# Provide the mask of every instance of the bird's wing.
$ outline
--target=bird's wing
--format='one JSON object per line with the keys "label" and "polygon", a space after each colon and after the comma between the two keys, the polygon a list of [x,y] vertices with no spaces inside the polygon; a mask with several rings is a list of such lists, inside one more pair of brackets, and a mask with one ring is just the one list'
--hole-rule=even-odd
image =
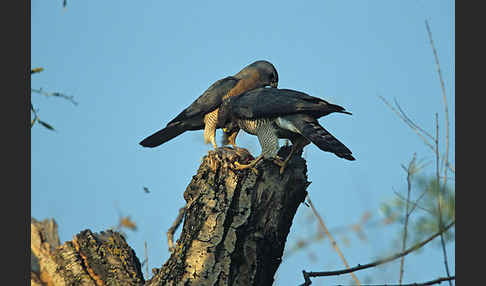
{"label": "bird's wing", "polygon": [[230,107],[233,117],[244,119],[269,118],[299,113],[305,113],[317,118],[333,112],[339,112],[348,113],[343,107],[329,103],[323,99],[311,96],[305,93],[289,89],[267,88],[257,88],[230,99]]}
{"label": "bird's wing", "polygon": [[230,76],[219,80],[214,83],[200,96],[188,107],[167,124],[168,125],[173,124],[177,122],[183,121],[197,116],[201,116],[214,110],[220,105],[222,101],[224,96],[238,83],[239,79]]}

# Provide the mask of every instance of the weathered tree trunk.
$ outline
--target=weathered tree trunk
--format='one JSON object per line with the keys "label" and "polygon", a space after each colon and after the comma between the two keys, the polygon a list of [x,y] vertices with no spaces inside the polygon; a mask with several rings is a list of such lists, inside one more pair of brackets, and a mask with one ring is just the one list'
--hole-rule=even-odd
{"label": "weathered tree trunk", "polygon": [[31,260],[33,266],[31,270],[31,285],[91,285],[95,286],[108,285],[143,285],[144,281],[140,263],[134,252],[127,244],[124,238],[118,232],[108,231],[94,234],[89,230],[85,230],[75,236],[73,240],[60,245],[57,230],[57,226],[54,220],[45,220],[41,222],[31,219]]}
{"label": "weathered tree trunk", "polygon": [[[275,272],[280,264],[287,236],[298,206],[304,201],[308,184],[306,162],[299,155],[294,155],[283,176],[279,174],[279,167],[269,161],[264,161],[259,164],[257,173],[250,169],[241,171],[234,170],[233,162],[247,159],[249,154],[243,149],[219,148],[205,156],[199,169],[184,193],[186,202],[183,229],[171,256],[160,269],[153,269],[154,276],[144,284],[139,261],[121,236],[113,232],[96,235],[87,230],[77,235],[72,242],[68,242],[45,255],[40,259],[40,281],[44,281],[42,273],[52,281],[58,276],[65,279],[68,274],[72,276],[73,272],[66,272],[66,266],[74,265],[80,269],[75,272],[81,285],[272,285]],[[41,265],[47,262],[61,266],[63,271],[52,273],[48,271],[49,267]],[[99,254],[99,249],[105,249],[103,253],[112,256],[106,257]],[[285,154],[289,151],[289,147],[283,147]],[[95,281],[97,284],[89,284],[84,281]],[[113,250],[123,251],[123,255]],[[49,285],[69,285],[66,283]],[[38,256],[32,245],[33,253]],[[64,252],[70,254],[62,256]]]}

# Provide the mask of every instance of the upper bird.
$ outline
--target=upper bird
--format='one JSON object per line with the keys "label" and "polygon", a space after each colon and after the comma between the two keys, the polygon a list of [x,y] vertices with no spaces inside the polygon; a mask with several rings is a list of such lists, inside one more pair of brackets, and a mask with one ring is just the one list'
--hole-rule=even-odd
{"label": "upper bird", "polygon": [[[221,127],[217,125],[218,109],[224,99],[237,95],[255,88],[268,86],[277,87],[278,83],[278,73],[272,63],[264,60],[259,60],[248,65],[235,75],[226,77],[215,82],[200,96],[194,102],[168,123],[166,127],[156,132],[142,140],[139,144],[145,147],[156,147],[189,130],[199,130],[204,129],[204,143],[211,143],[216,149],[217,147],[215,136],[216,129]],[[229,138],[229,143],[236,147],[235,140],[237,131]]]}
{"label": "upper bird", "polygon": [[[355,160],[350,150],[320,125],[317,119],[334,112],[351,114],[342,107],[328,102],[320,98],[314,97],[302,92],[288,89],[268,88],[257,88],[231,98],[226,99],[220,107],[218,120],[226,135],[238,132],[240,128],[249,133],[257,136],[263,153],[248,165],[243,165],[236,162],[237,168],[242,169],[252,167],[263,158],[271,158],[281,167],[280,174],[284,171],[286,165],[292,155],[297,149],[302,148],[311,142],[323,151],[332,152],[337,156],[349,160]],[[292,146],[291,152],[284,161],[277,157],[279,147],[278,138],[290,139]]]}

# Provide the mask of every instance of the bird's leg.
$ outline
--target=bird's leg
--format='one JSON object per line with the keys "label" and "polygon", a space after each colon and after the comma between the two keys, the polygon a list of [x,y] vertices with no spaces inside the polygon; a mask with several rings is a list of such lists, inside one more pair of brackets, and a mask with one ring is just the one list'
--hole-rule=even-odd
{"label": "bird's leg", "polygon": [[215,150],[219,147],[217,146],[215,136],[216,138],[215,132],[216,134],[216,130],[214,130],[214,131],[211,138],[211,142]]}
{"label": "bird's leg", "polygon": [[[273,163],[280,167],[282,168],[280,169],[284,168],[285,162],[283,159],[278,156],[276,156],[272,158]],[[280,174],[284,173],[281,170]]]}
{"label": "bird's leg", "polygon": [[297,140],[296,142],[292,144],[291,150],[289,154],[286,158],[282,163],[281,165],[278,162],[277,165],[279,165],[281,167],[280,170],[280,174],[281,176],[284,172],[287,165],[289,161],[293,155],[298,149],[302,148],[306,145],[309,144],[308,140]]}
{"label": "bird's leg", "polygon": [[291,157],[292,157],[296,150],[297,149],[296,144],[292,144],[291,150],[289,154],[286,158],[282,163],[282,164],[278,166],[282,167],[280,169],[280,175],[282,175],[283,174],[286,167]]}
{"label": "bird's leg", "polygon": [[[238,162],[234,162],[235,166],[235,169],[240,170],[246,169],[248,168],[252,168],[252,172],[253,170],[256,174],[258,172],[255,167],[256,164],[264,158],[263,155],[260,155],[251,162],[248,164],[242,164]],[[272,158],[271,158],[274,163],[280,167],[281,167],[280,172],[280,174],[282,174],[284,169],[285,169],[286,163],[286,161],[282,160],[280,157],[276,156]]]}
{"label": "bird's leg", "polygon": [[263,154],[262,154],[256,158],[251,162],[248,164],[242,164],[236,161],[235,163],[234,161],[235,169],[240,170],[246,169],[251,167],[254,172],[257,172],[255,168],[254,168],[257,163],[263,159]]}
{"label": "bird's leg", "polygon": [[227,140],[229,145],[230,144],[231,144],[235,150],[237,147],[236,143],[235,141],[238,134],[238,130],[237,132],[232,133],[228,136]]}
{"label": "bird's leg", "polygon": [[[263,155],[260,155],[251,162],[248,164],[242,164],[238,162],[235,162],[236,169],[241,170],[249,168],[254,168],[257,163],[263,159]],[[286,162],[279,157],[278,156],[274,156],[276,157],[271,158],[274,163],[284,169]],[[281,175],[283,172],[284,171],[281,171]]]}

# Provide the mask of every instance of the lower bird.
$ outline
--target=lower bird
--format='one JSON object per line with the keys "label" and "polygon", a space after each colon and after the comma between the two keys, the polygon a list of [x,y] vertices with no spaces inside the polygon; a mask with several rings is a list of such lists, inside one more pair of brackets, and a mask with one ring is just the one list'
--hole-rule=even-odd
{"label": "lower bird", "polygon": [[[162,144],[189,130],[199,130],[204,129],[204,143],[211,143],[216,150],[217,146],[215,138],[215,134],[217,127],[218,107],[222,103],[223,99],[234,96],[255,88],[267,86],[277,87],[278,83],[278,73],[272,63],[264,60],[259,60],[250,64],[233,76],[229,76],[219,80],[214,83],[199,97],[189,106],[181,112],[163,128],[142,140],[139,145],[152,148]],[[235,140],[237,133],[233,133],[229,140],[232,145],[236,147]]]}
{"label": "lower bird", "polygon": [[[224,100],[219,109],[218,124],[223,126],[224,136],[230,137],[241,129],[250,134],[257,136],[262,150],[262,154],[248,164],[235,163],[237,169],[244,169],[253,167],[262,159],[272,159],[280,167],[280,173],[283,173],[290,158],[297,150],[311,143],[315,144],[321,150],[333,153],[337,156],[351,161],[355,159],[349,149],[319,124],[318,118],[335,112],[352,115],[342,107],[328,102],[320,98],[311,96],[305,93],[289,89],[267,88],[257,88]],[[291,153],[283,160],[277,156],[279,145],[278,138],[289,139],[292,143]]]}

